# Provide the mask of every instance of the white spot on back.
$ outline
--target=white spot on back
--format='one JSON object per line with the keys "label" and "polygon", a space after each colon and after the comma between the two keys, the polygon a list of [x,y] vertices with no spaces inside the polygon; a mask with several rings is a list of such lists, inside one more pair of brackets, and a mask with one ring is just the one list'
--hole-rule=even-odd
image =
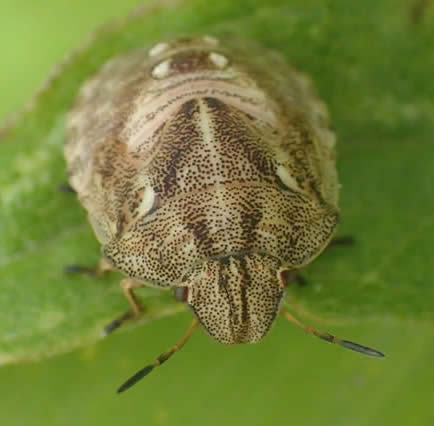
{"label": "white spot on back", "polygon": [[222,68],[221,69],[226,67],[228,63],[228,59],[224,56],[220,54],[213,52],[209,54],[209,58],[218,68]]}
{"label": "white spot on back", "polygon": [[162,42],[164,43],[159,43],[157,44],[149,50],[149,56],[155,56],[160,54],[167,50],[169,47],[169,45],[170,44]]}
{"label": "white spot on back", "polygon": [[284,184],[286,186],[290,189],[294,190],[295,191],[301,191],[301,189],[294,178],[285,167],[281,166],[279,166],[276,171],[277,174],[281,180]]}
{"label": "white spot on back", "polygon": [[170,70],[170,60],[168,59],[163,61],[154,67],[152,71],[152,76],[156,79],[162,79],[168,77]]}
{"label": "white spot on back", "polygon": [[138,208],[139,214],[140,216],[145,215],[151,210],[154,204],[155,198],[155,192],[151,186],[147,186],[143,195],[143,199],[141,203]]}

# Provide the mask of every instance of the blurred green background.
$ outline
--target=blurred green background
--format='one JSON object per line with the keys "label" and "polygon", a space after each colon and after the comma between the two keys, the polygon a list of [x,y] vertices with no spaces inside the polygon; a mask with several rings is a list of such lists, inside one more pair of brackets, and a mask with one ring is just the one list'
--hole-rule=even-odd
{"label": "blurred green background", "polygon": [[[115,334],[101,343],[38,363],[5,366],[0,369],[1,396],[0,401],[0,419],[2,425],[55,425],[257,425],[347,426],[388,425],[420,426],[434,424],[433,389],[434,326],[429,322],[369,317],[364,323],[322,327],[355,341],[373,345],[389,355],[385,360],[374,360],[325,344],[280,320],[263,344],[251,346],[224,347],[215,343],[199,330],[185,348],[168,363],[125,394],[116,395],[115,390],[123,380],[170,346],[183,334],[191,319],[189,312],[157,321],[123,334]],[[20,108],[44,80],[53,66],[100,24],[123,15],[142,2],[130,0],[59,1],[51,0],[22,1],[0,0],[0,50],[2,54],[0,73],[0,120]]]}

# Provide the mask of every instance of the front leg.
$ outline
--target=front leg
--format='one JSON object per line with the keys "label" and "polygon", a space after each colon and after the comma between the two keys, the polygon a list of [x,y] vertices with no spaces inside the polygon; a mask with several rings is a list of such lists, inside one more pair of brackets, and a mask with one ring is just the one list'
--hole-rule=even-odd
{"label": "front leg", "polygon": [[345,236],[336,237],[332,239],[327,248],[328,249],[335,247],[350,247],[355,245],[355,241],[354,237],[347,235],[343,235]]}
{"label": "front leg", "polygon": [[125,296],[130,304],[132,309],[132,315],[135,317],[140,317],[144,310],[142,305],[139,301],[134,293],[134,289],[139,288],[144,286],[143,283],[133,279],[127,278],[121,281],[120,284]]}
{"label": "front leg", "polygon": [[105,334],[111,334],[115,330],[123,325],[127,321],[137,319],[143,314],[144,310],[143,306],[138,299],[134,292],[134,289],[145,286],[143,283],[133,279],[128,278],[121,280],[120,285],[126,298],[131,306],[131,310],[125,313],[119,317],[114,320],[104,328]]}
{"label": "front leg", "polygon": [[[127,321],[133,319],[137,319],[144,313],[144,308],[134,293],[134,289],[144,286],[142,282],[129,278],[124,278],[120,283],[123,292],[132,309],[114,320],[104,328],[106,334],[109,334],[121,326]],[[87,267],[87,266],[73,264],[69,265],[64,268],[65,272],[71,274],[86,274],[95,277],[104,277],[108,272],[116,271],[110,263],[105,258],[101,258],[96,268]]]}
{"label": "front leg", "polygon": [[105,258],[101,258],[96,268],[94,268],[82,265],[73,264],[65,266],[64,269],[65,273],[72,274],[84,274],[96,277],[101,277],[105,276],[108,272],[112,272],[116,271],[112,266]]}

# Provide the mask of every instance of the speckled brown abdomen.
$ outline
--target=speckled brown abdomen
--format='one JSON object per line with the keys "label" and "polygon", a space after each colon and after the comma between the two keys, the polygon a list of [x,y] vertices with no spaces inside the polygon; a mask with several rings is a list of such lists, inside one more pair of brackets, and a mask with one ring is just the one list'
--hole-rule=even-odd
{"label": "speckled brown abdomen", "polygon": [[82,89],[68,122],[69,135],[65,150],[71,184],[88,213],[95,233],[102,245],[104,257],[113,268],[126,274],[122,286],[135,314],[141,310],[132,289],[144,285],[176,289],[175,294],[189,305],[209,334],[222,343],[250,343],[260,341],[269,330],[279,310],[286,283],[286,271],[295,271],[311,262],[328,245],[338,221],[338,184],[335,163],[335,138],[330,129],[326,107],[315,95],[309,79],[287,64],[279,54],[249,42],[222,41],[207,36],[200,38],[186,38],[160,43],[149,49],[141,49],[109,61]]}

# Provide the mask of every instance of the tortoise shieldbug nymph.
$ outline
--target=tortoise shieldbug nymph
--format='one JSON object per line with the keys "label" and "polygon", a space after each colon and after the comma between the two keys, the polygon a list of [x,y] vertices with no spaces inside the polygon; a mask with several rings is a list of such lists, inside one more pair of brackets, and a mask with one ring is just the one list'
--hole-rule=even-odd
{"label": "tortoise shieldbug nymph", "polygon": [[109,326],[110,331],[127,319],[140,315],[143,309],[134,294],[135,287],[150,286],[164,289],[175,288],[175,297],[187,303],[197,318],[180,343],[130,379],[120,390],[125,390],[168,358],[183,345],[199,322],[212,337],[225,344],[258,342],[266,335],[279,312],[312,334],[369,355],[382,356],[379,352],[305,327],[280,306],[290,276],[313,260],[330,242],[338,222],[338,182],[335,164],[335,137],[330,129],[326,106],[317,97],[308,78],[287,64],[279,54],[248,42],[222,41],[207,36],[200,38],[184,38],[160,43],[149,49],[141,49],[111,60],[83,86],[69,118],[65,152],[71,184],[89,215],[89,220],[102,247],[104,261],[99,270],[110,269],[121,271],[127,277],[120,283],[132,310]]}

